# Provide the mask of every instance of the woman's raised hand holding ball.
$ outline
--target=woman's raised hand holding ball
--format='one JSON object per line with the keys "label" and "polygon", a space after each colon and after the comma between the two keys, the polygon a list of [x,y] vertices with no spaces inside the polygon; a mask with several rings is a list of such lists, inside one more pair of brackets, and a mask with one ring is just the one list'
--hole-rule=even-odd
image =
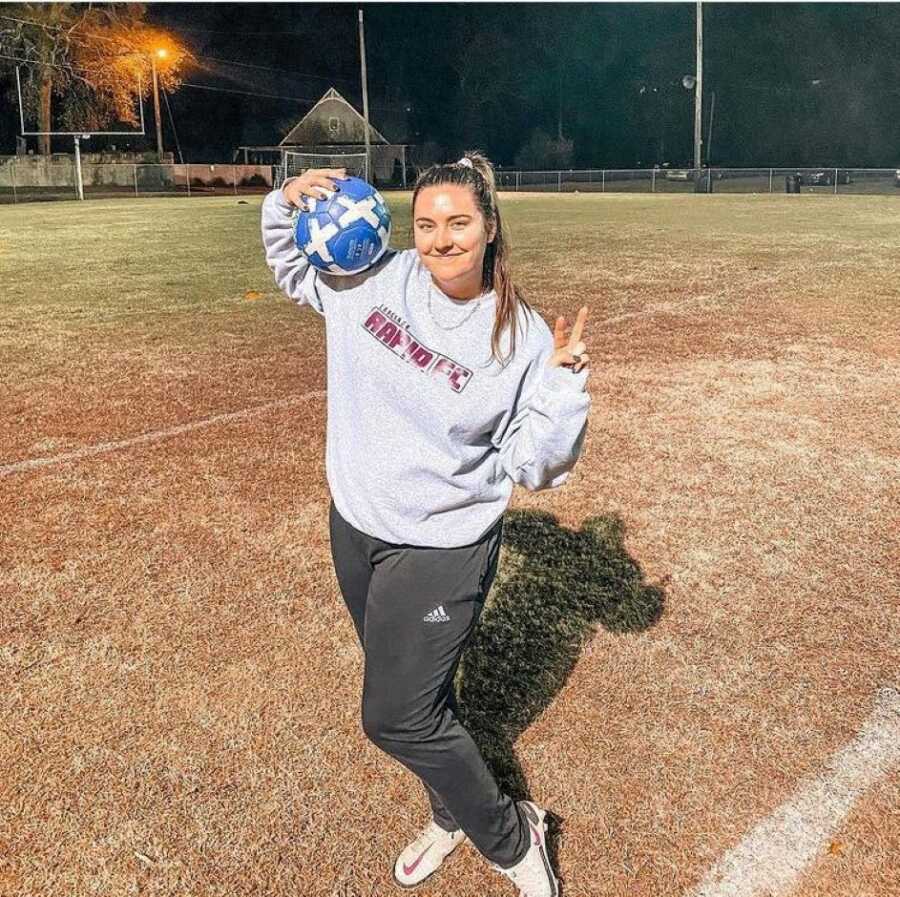
{"label": "woman's raised hand holding ball", "polygon": [[316,199],[325,199],[338,188],[333,179],[341,179],[346,177],[346,168],[337,169],[309,169],[299,176],[289,179],[282,187],[282,192],[286,200],[300,209],[304,208],[304,197],[310,197]]}

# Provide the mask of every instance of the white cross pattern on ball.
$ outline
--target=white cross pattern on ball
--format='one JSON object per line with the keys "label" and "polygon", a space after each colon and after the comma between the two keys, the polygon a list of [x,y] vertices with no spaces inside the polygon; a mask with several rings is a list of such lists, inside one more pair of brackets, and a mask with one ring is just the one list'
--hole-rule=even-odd
{"label": "white cross pattern on ball", "polygon": [[318,221],[314,219],[309,220],[310,240],[304,247],[304,251],[308,256],[317,252],[324,262],[332,262],[333,258],[330,253],[327,246],[327,241],[338,233],[338,227],[332,223],[327,224],[324,228],[320,228]]}
{"label": "white cross pattern on ball", "polygon": [[346,196],[339,196],[337,201],[347,209],[338,220],[341,227],[343,228],[360,219],[364,220],[374,228],[378,228],[380,221],[374,210],[377,201],[372,195],[358,202]]}

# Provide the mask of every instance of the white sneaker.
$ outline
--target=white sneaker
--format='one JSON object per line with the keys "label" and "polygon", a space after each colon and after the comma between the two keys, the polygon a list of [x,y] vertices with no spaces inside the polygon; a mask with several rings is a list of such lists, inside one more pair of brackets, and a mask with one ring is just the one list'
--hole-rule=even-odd
{"label": "white sneaker", "polygon": [[415,887],[427,878],[439,868],[450,853],[467,838],[461,829],[449,833],[433,821],[400,853],[395,863],[393,874],[395,882],[403,888]]}
{"label": "white sneaker", "polygon": [[550,864],[546,846],[546,835],[547,825],[545,821],[546,812],[530,801],[519,801],[518,804],[528,822],[530,831],[530,845],[527,853],[516,865],[508,869],[503,869],[495,864],[491,864],[494,869],[506,876],[518,887],[520,897],[558,897],[558,883]]}

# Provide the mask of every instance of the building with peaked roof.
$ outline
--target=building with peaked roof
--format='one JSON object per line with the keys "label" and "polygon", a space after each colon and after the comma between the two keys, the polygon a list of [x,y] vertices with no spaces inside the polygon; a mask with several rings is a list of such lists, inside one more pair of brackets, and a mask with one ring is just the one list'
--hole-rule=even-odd
{"label": "building with peaked roof", "polygon": [[[260,163],[271,162],[283,165],[287,152],[319,155],[331,157],[323,167],[335,167],[334,157],[346,154],[365,154],[365,118],[332,86],[288,132],[277,146],[241,146],[235,154],[242,153],[246,164],[252,161]],[[369,125],[372,171],[372,180],[376,183],[406,185],[407,144],[393,144],[370,121]]]}

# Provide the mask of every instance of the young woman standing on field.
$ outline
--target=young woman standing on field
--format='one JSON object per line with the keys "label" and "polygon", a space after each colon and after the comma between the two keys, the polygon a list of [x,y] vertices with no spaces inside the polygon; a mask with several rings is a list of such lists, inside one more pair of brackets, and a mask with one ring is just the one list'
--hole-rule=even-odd
{"label": "young woman standing on field", "polygon": [[453,681],[463,650],[474,629],[495,576],[502,537],[503,516],[516,482],[532,491],[563,485],[581,452],[590,400],[586,387],[589,360],[582,337],[588,309],[583,306],[568,337],[565,318],[558,318],[553,333],[518,293],[511,279],[492,167],[482,155],[468,152],[458,163],[428,168],[417,180],[412,198],[415,250],[388,253],[374,268],[354,277],[334,277],[314,270],[294,244],[292,214],[309,197],[321,198],[334,189],[344,170],[310,170],[269,194],[263,204],[262,231],[267,261],[280,287],[297,303],[310,305],[325,318],[327,343],[327,477],[331,493],[330,536],[336,576],[365,654],[361,723],[367,738],[422,779],[431,805],[433,821],[398,855],[392,874],[399,885],[410,888],[427,878],[466,837],[496,870],[511,878],[525,897],[557,897],[557,882],[547,856],[545,810],[530,801],[515,802],[501,791],[457,715]]}

